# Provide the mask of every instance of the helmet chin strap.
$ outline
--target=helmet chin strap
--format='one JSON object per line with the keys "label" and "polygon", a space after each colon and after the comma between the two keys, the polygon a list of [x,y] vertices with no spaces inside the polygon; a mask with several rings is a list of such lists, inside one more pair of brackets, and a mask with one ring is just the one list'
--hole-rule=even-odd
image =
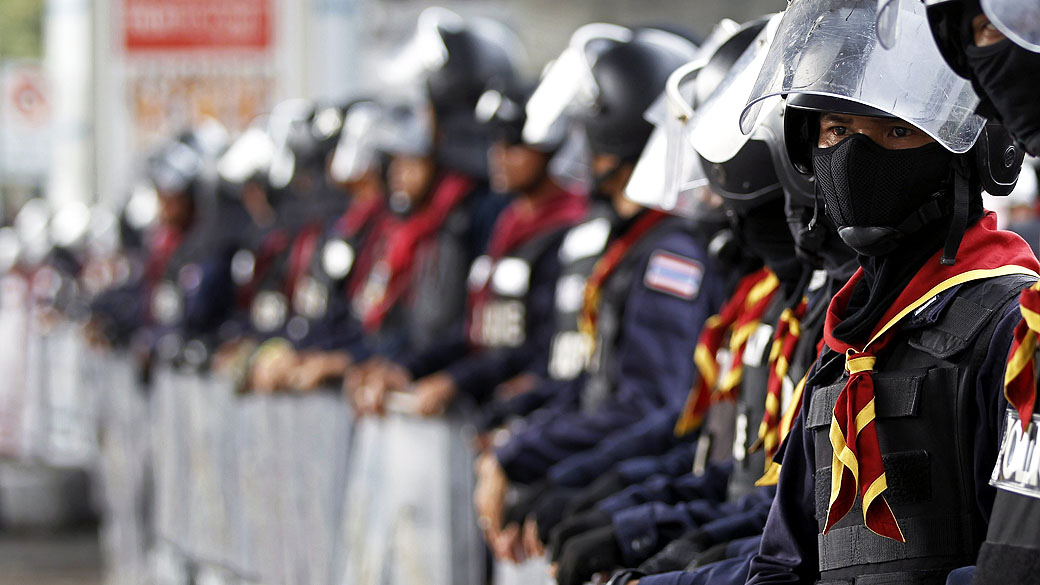
{"label": "helmet chin strap", "polygon": [[941,261],[942,265],[954,265],[956,260],[956,254],[967,226],[970,203],[969,184],[969,178],[970,174],[966,157],[955,157],[956,164],[954,175],[954,212],[945,243]]}

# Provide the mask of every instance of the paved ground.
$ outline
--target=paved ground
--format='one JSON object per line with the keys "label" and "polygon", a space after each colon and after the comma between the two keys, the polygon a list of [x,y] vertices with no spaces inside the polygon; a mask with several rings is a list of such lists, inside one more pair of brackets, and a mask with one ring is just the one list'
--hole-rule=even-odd
{"label": "paved ground", "polygon": [[101,555],[96,532],[83,531],[75,534],[0,534],[0,585],[101,585]]}

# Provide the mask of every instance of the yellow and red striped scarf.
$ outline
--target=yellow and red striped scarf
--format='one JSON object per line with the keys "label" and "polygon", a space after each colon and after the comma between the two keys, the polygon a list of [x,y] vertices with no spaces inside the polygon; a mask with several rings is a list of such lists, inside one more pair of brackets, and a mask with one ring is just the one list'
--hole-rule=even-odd
{"label": "yellow and red striped scarf", "polygon": [[875,395],[872,375],[877,356],[894,338],[902,319],[940,293],[963,283],[1014,274],[1036,275],[1040,265],[1024,241],[1016,235],[996,229],[996,214],[988,213],[967,231],[958,251],[956,264],[950,267],[939,262],[941,250],[929,258],[881,319],[867,342],[857,347],[834,337],[833,331],[843,318],[851,294],[864,271],[858,270],[832,301],[828,309],[824,330],[824,340],[832,350],[846,355],[846,371],[849,377],[839,395],[833,413],[829,434],[833,450],[831,491],[824,533],[828,532],[850,511],[858,496],[862,499],[864,525],[874,533],[902,542],[906,541],[883,494],[887,489],[887,480],[875,426]]}
{"label": "yellow and red striped scarf", "polygon": [[[707,319],[703,326],[693,358],[699,372],[674,429],[676,436],[683,436],[700,427],[715,395],[730,397],[742,378],[743,366],[741,358],[749,337],[759,325],[761,318],[779,287],[779,279],[767,268],[763,268],[745,276],[740,280],[734,293],[717,314]],[[717,356],[728,335],[729,341],[728,347],[732,356],[732,364],[726,372],[720,374]]]}
{"label": "yellow and red striped scarf", "polygon": [[1038,333],[1040,329],[1040,281],[1032,286],[1022,291],[1019,298],[1022,319],[1015,328],[1013,341],[1004,380],[1004,388],[1005,396],[1012,407],[1018,411],[1023,432],[1030,424],[1035,407],[1037,389],[1036,380],[1036,356]]}
{"label": "yellow and red striped scarf", "polygon": [[758,438],[751,450],[754,451],[764,447],[767,459],[767,466],[776,452],[782,438],[780,433],[782,389],[783,381],[789,369],[791,360],[802,334],[801,321],[805,314],[808,300],[803,296],[795,306],[784,309],[779,318],[771,345],[768,364],[769,374],[767,384],[765,411],[758,432]]}
{"label": "yellow and red striped scarf", "polygon": [[585,285],[583,305],[578,320],[579,331],[590,341],[589,345],[590,351],[594,351],[601,296],[601,290],[603,285],[625,257],[629,250],[649,231],[669,215],[657,210],[647,210],[616,240],[609,246],[603,255],[596,263]]}

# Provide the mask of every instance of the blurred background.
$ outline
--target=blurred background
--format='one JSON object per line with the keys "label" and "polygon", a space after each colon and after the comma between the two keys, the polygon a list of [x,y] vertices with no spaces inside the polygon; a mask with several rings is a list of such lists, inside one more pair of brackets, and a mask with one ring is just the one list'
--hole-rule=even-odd
{"label": "blurred background", "polygon": [[[431,3],[408,0],[1,0],[0,5],[0,226],[8,226],[27,202],[45,203],[55,210],[73,202],[119,209],[129,199],[144,154],[164,139],[208,116],[220,120],[233,136],[276,103],[291,97],[338,100],[364,92],[389,74],[384,64],[412,32],[418,14]],[[96,480],[84,471],[0,458],[0,584],[84,585],[104,582],[98,538]],[[465,16],[492,16],[517,30],[526,47],[531,77],[564,47],[571,33],[582,24],[597,21],[685,28],[703,36],[724,16],[740,21],[784,8],[785,0],[479,0],[440,3]],[[16,432],[0,426],[0,438]]]}

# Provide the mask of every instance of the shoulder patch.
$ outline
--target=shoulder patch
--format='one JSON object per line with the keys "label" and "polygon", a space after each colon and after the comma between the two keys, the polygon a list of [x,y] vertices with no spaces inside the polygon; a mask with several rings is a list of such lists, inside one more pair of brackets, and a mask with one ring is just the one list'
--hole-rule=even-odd
{"label": "shoulder patch", "polygon": [[697,297],[702,281],[704,269],[701,263],[691,259],[668,252],[657,250],[652,254],[643,280],[647,288],[687,300],[692,300]]}

